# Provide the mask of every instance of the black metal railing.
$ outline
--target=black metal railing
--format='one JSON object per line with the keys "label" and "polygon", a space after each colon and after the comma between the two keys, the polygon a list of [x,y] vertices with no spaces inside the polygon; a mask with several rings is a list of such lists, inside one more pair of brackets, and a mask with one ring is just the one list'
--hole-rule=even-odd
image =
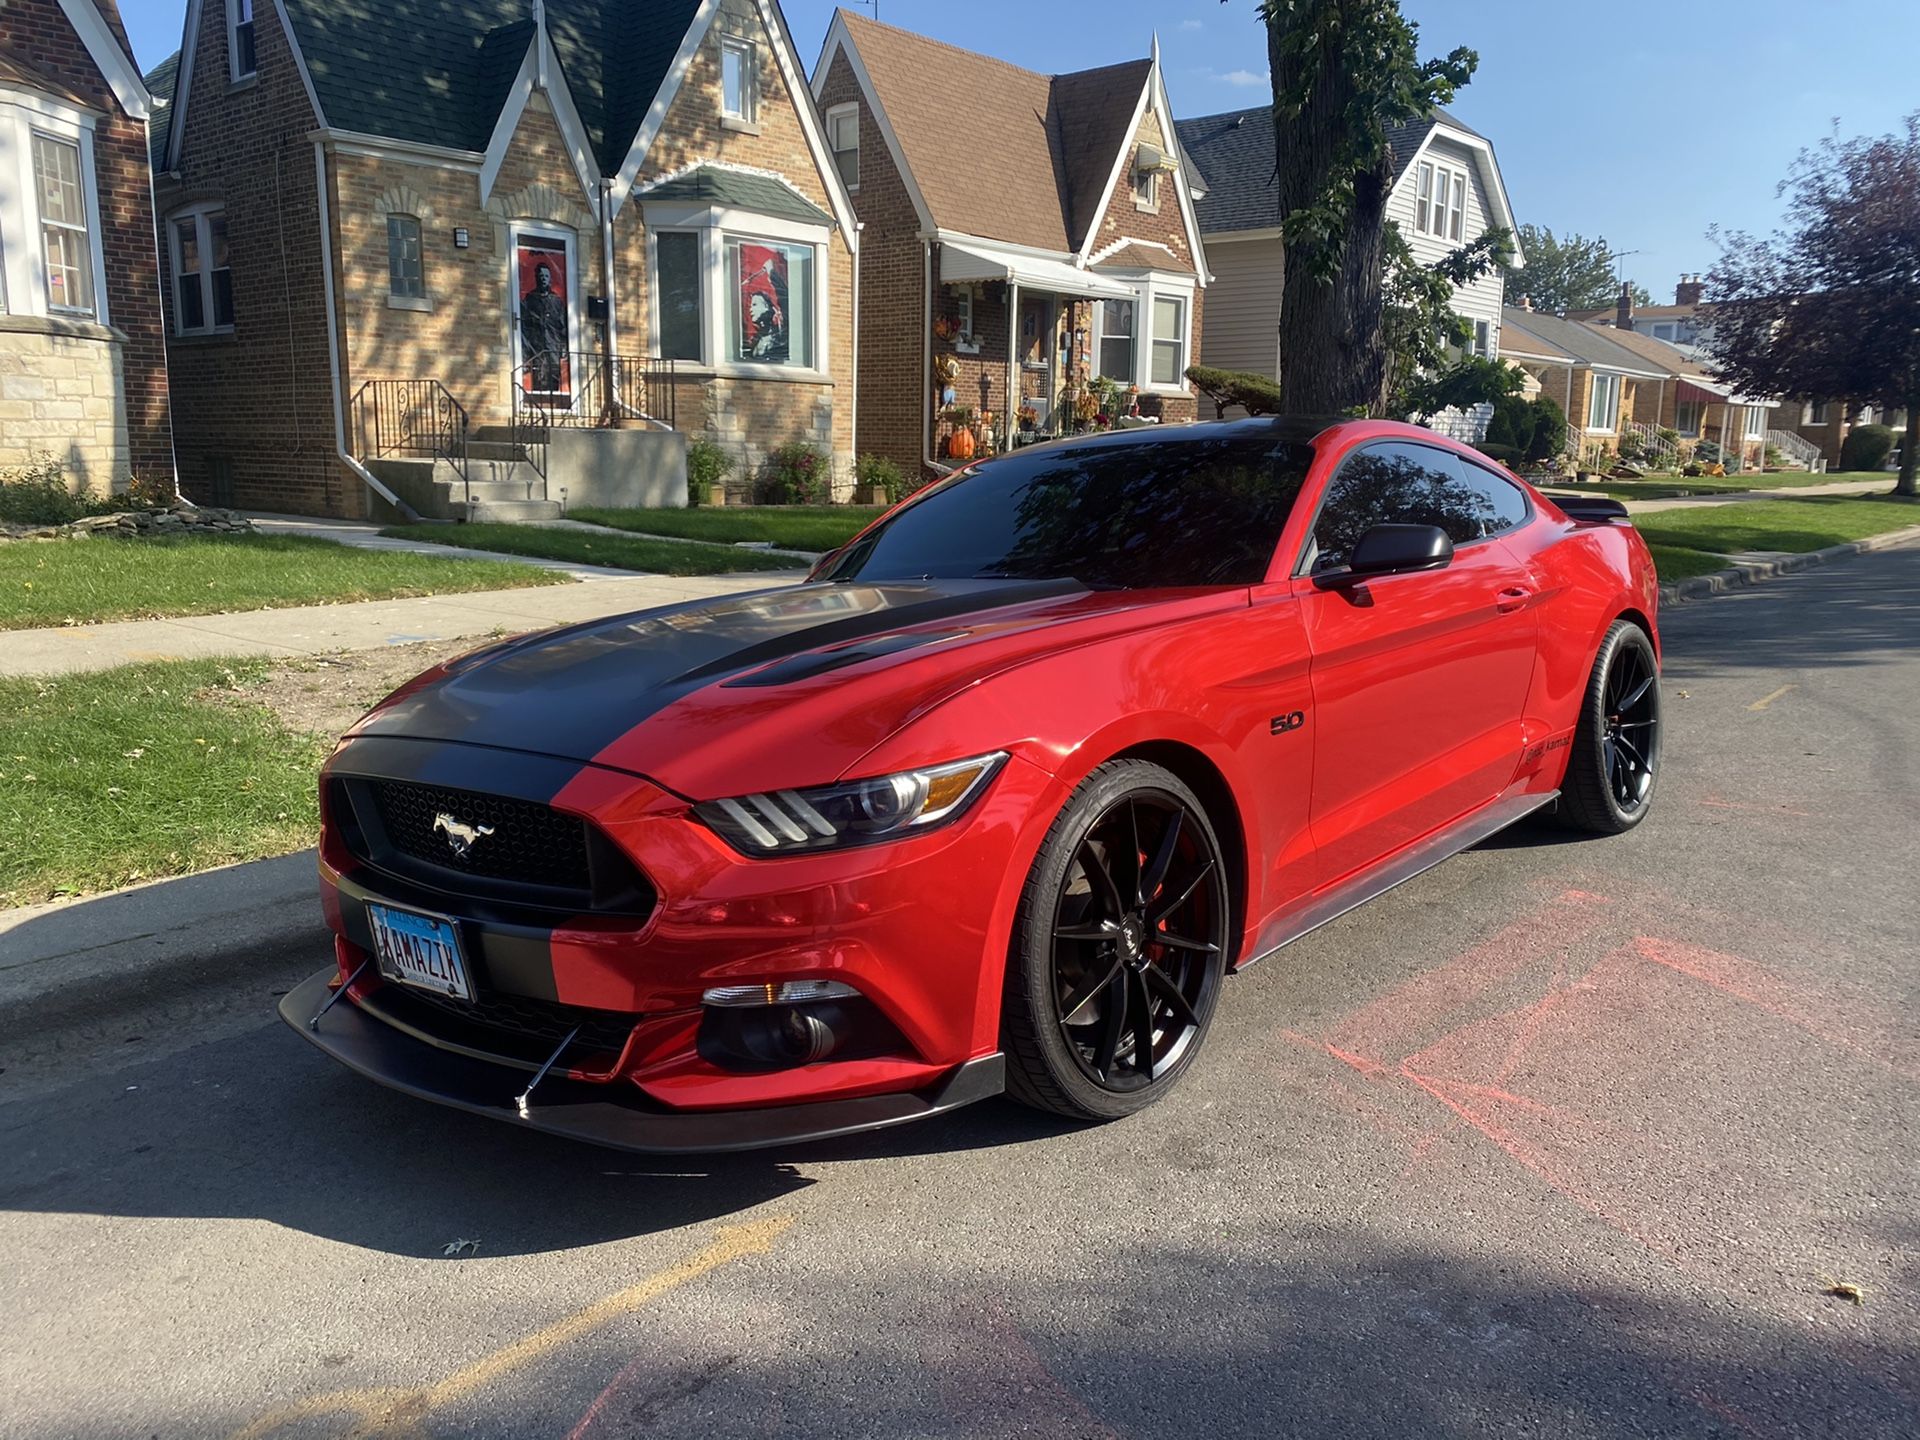
{"label": "black metal railing", "polygon": [[471,479],[468,446],[472,425],[467,411],[438,380],[367,380],[355,394],[351,409],[358,456],[372,459],[401,453],[446,461],[460,478],[469,504]]}
{"label": "black metal railing", "polygon": [[513,371],[511,439],[544,479],[546,472],[546,435],[553,428],[608,428],[633,423],[676,429],[675,361],[587,352],[547,352],[533,356]]}

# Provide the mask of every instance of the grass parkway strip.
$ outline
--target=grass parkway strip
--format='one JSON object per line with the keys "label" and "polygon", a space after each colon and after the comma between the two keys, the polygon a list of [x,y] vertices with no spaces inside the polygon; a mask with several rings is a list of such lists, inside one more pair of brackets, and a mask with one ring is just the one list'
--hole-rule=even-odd
{"label": "grass parkway strip", "polygon": [[1635,517],[1635,524],[1651,548],[1661,580],[1668,582],[1729,568],[1733,557],[1756,554],[1804,553],[1920,524],[1920,501],[1889,496],[1849,497],[1818,497],[1659,511]]}
{"label": "grass parkway strip", "polygon": [[0,630],[399,598],[564,583],[568,576],[518,564],[350,548],[302,536],[239,535],[230,537],[80,538],[0,543]]}
{"label": "grass parkway strip", "polygon": [[507,554],[523,555],[572,563],[678,576],[714,575],[763,570],[795,570],[798,561],[720,545],[686,544],[608,532],[604,535],[578,529],[491,523],[459,524],[420,523],[387,527],[380,532],[383,536]]}
{"label": "grass parkway strip", "polygon": [[633,509],[580,508],[571,512],[571,518],[626,531],[729,544],[740,542],[768,543],[804,552],[821,553],[838,548],[883,512],[884,507],[839,505],[831,506],[732,506],[713,508]]}

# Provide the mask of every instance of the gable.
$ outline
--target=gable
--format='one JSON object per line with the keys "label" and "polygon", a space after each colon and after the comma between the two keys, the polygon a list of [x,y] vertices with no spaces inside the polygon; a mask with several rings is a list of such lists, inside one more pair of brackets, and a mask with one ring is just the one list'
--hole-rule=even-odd
{"label": "gable", "polygon": [[1054,77],[1053,100],[1060,137],[1060,157],[1067,184],[1067,226],[1071,242],[1083,248],[1103,208],[1110,208],[1110,181],[1124,146],[1131,153],[1130,127],[1139,111],[1152,64],[1145,59]]}

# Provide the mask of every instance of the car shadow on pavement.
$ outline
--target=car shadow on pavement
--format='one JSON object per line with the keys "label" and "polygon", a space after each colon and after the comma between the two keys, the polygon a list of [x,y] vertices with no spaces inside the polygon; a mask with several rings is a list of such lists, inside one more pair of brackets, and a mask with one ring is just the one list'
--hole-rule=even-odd
{"label": "car shadow on pavement", "polygon": [[1904,548],[1870,554],[1662,611],[1663,668],[1670,683],[1741,669],[1828,669],[1876,664],[1892,654],[1920,651],[1920,550]]}
{"label": "car shadow on pavement", "polygon": [[795,1165],[991,1147],[1043,1138],[1068,1127],[1000,1100],[916,1125],[819,1144],[729,1155],[650,1155],[602,1149],[445,1108],[387,1090],[339,1068],[274,1023],[154,1061],[124,1066],[8,1104],[0,1123],[0,1209],[173,1218],[257,1218],[352,1245],[401,1255],[436,1256],[455,1238],[481,1236],[488,1255],[558,1251],[725,1218],[815,1183]]}

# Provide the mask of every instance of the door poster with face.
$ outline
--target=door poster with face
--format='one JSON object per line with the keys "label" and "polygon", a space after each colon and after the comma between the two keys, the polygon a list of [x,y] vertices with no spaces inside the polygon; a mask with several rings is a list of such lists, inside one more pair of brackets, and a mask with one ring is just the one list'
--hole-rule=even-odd
{"label": "door poster with face", "polygon": [[788,258],[785,249],[743,242],[735,249],[737,272],[734,278],[738,289],[738,359],[766,363],[786,363],[790,356]]}
{"label": "door poster with face", "polygon": [[523,390],[539,394],[565,394],[570,390],[568,297],[570,282],[567,266],[567,250],[561,242],[522,237],[516,243],[516,284],[520,307],[519,326]]}

